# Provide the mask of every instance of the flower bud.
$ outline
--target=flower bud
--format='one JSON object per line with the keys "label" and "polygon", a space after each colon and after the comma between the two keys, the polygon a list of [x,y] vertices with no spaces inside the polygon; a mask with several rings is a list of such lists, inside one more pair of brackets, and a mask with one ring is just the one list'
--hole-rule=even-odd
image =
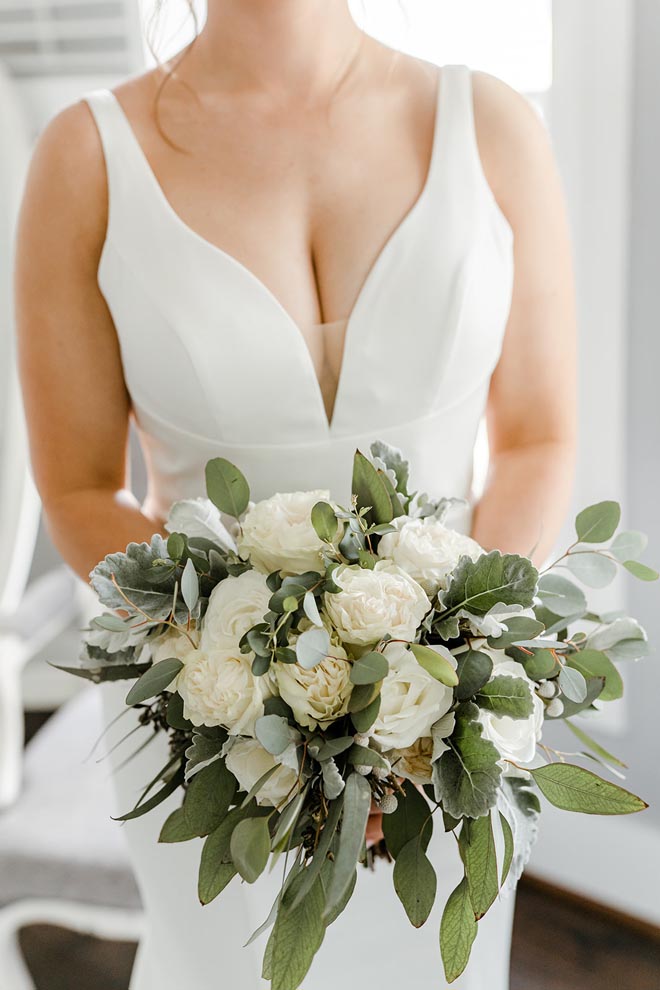
{"label": "flower bud", "polygon": [[537,691],[538,695],[543,698],[548,699],[554,698],[557,692],[557,686],[555,682],[551,680],[545,680],[538,686]]}

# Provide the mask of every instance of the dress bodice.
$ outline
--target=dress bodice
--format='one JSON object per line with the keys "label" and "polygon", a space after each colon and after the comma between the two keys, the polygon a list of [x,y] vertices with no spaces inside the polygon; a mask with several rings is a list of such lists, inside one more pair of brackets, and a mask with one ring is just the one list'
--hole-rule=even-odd
{"label": "dress bodice", "polygon": [[495,201],[482,168],[475,135],[471,72],[465,65],[440,69],[432,156],[423,191],[386,242],[369,272],[347,321],[331,419],[328,415],[309,341],[272,293],[246,266],[187,226],[168,202],[115,95],[105,88],[86,94],[104,149],[109,191],[108,227],[98,269],[98,284],[111,312],[118,336],[125,378],[147,464],[149,507],[162,516],[175,499],[203,494],[205,462],[220,455],[237,464],[249,479],[254,499],[284,490],[327,488],[344,505],[349,498],[352,454],[378,438],[401,448],[411,460],[413,486],[437,495],[471,497],[473,450],[491,376],[500,354],[511,300],[513,277],[513,231]]}

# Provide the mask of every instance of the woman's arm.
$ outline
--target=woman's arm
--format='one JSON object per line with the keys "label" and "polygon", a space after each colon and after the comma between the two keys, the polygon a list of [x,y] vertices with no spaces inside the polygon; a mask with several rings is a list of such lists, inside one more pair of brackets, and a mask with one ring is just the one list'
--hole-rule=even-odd
{"label": "woman's arm", "polygon": [[130,401],[123,378],[118,341],[111,317],[97,284],[96,275],[107,223],[107,185],[100,139],[86,103],[77,103],[55,118],[42,135],[32,160],[19,220],[15,282],[20,373],[27,419],[34,476],[42,500],[50,535],[64,558],[85,581],[92,567],[107,553],[124,549],[128,542],[148,540],[155,530],[162,530],[162,520],[147,517],[127,487],[128,470],[127,453]]}
{"label": "woman's arm", "polygon": [[487,74],[474,73],[474,97],[477,134],[484,170],[499,205],[513,229],[515,270],[513,298],[501,356],[491,380],[487,408],[490,461],[485,490],[474,511],[472,535],[482,546],[530,555],[538,566],[547,559],[566,514],[572,489],[576,442],[576,325],[571,246],[563,193],[547,131],[527,101],[503,83]]}

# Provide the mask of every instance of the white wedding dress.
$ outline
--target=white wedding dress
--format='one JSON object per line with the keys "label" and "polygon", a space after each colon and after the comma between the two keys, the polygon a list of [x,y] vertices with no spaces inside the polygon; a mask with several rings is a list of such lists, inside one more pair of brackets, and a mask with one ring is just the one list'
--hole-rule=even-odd
{"label": "white wedding dress", "polygon": [[[469,528],[474,444],[492,373],[500,353],[510,305],[513,273],[512,231],[496,203],[481,168],[474,128],[471,73],[464,65],[440,70],[432,159],[423,191],[386,243],[370,271],[347,322],[345,344],[332,419],[328,420],[315,367],[301,330],[260,280],[239,262],[192,230],[169,205],[116,98],[106,89],[86,94],[103,142],[109,185],[109,221],[97,279],[116,324],[125,375],[149,469],[148,505],[163,516],[173,500],[203,494],[205,461],[220,454],[238,465],[248,478],[255,500],[283,490],[328,488],[339,502],[348,502],[353,451],[379,438],[402,449],[411,461],[414,488],[469,499],[459,527]],[[153,813],[124,826],[147,913],[148,930],[138,952],[131,990],[255,990],[266,986],[259,976],[264,937],[244,949],[249,934],[265,920],[279,886],[281,868],[250,886],[236,878],[217,900],[203,909],[196,898],[196,876],[202,841],[158,846],[160,824],[180,801],[175,795]],[[441,907],[461,875],[455,839],[437,823],[430,853],[438,874],[438,900],[431,918],[421,930],[412,929],[392,888],[391,868],[380,860],[374,873],[360,867],[357,890],[347,910],[329,930],[304,984],[304,990],[425,989],[445,987],[438,936]],[[507,990],[513,897],[501,897],[481,923],[467,972],[453,985],[460,990]],[[145,783],[167,762],[164,739],[159,738],[115,774],[119,811],[129,811]],[[108,722],[122,707],[127,683],[103,685]],[[111,729],[110,742],[128,732],[132,713]],[[133,747],[127,742],[111,758],[119,763]]]}

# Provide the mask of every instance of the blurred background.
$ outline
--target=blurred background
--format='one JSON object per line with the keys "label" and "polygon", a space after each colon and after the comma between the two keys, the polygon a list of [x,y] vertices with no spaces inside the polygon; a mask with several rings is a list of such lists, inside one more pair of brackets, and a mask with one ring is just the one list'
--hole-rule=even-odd
{"label": "blurred background", "polygon": [[[0,934],[0,987],[7,990],[68,987],[125,990],[141,913],[116,827],[106,831],[108,774],[92,759],[79,768],[81,738],[92,746],[99,724],[93,703],[72,696],[85,685],[51,668],[46,661],[74,665],[90,596],[57,557],[40,520],[38,500],[30,481],[12,352],[11,256],[13,229],[25,169],[35,137],[53,114],[91,88],[107,87],[176,51],[192,37],[193,26],[185,0],[164,0],[155,30],[153,0],[149,0],[55,0],[0,0],[0,587]],[[607,497],[622,501],[624,527],[644,530],[650,537],[649,564],[660,563],[660,327],[660,1],[642,0],[354,0],[354,18],[384,42],[440,64],[461,62],[497,75],[530,97],[549,127],[564,180],[572,224],[580,323],[580,456],[574,498],[575,509]],[[597,738],[630,766],[625,785],[649,801],[649,811],[633,818],[562,817],[545,806],[542,832],[519,897],[514,945],[513,987],[537,990],[564,987],[660,988],[660,761],[659,726],[660,671],[653,657],[625,667],[626,694],[599,722]],[[659,587],[622,579],[596,596],[602,609],[627,608],[646,628],[656,653],[660,642]],[[134,452],[134,487],[140,496],[145,480],[138,448]],[[575,739],[554,725],[553,745],[572,751]],[[483,433],[474,458],[477,478],[482,477],[487,449]],[[23,725],[30,736],[43,725],[23,757]],[[572,514],[557,547],[572,541]]]}

